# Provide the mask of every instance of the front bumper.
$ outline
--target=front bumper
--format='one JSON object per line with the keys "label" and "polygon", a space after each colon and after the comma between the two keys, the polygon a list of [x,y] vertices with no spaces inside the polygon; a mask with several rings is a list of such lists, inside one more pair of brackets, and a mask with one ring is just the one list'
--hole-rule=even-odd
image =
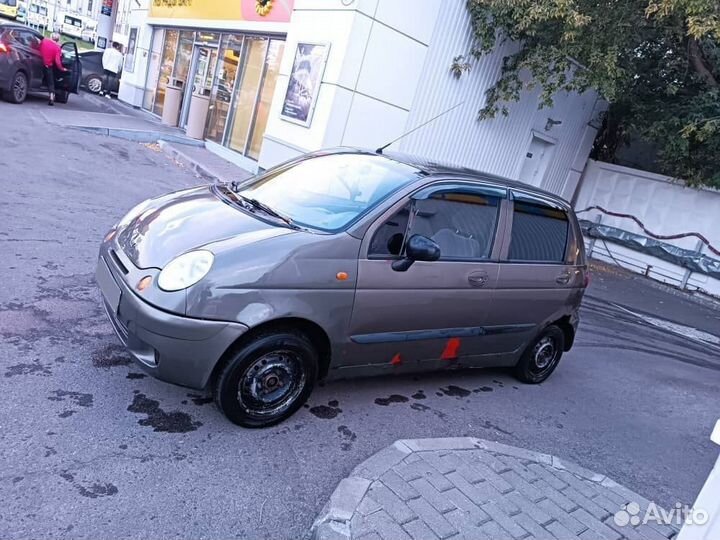
{"label": "front bumper", "polygon": [[[120,340],[144,371],[163,381],[199,389],[207,385],[214,368],[221,357],[234,341],[247,331],[247,327],[238,323],[195,319],[168,313],[149,304],[141,298],[129,287],[120,270],[111,258],[107,256],[107,250],[104,245],[99,258],[96,273],[96,280],[103,296],[103,305],[113,327]],[[130,268],[129,273],[143,273],[140,269]],[[132,283],[136,276],[131,275],[128,280]]]}

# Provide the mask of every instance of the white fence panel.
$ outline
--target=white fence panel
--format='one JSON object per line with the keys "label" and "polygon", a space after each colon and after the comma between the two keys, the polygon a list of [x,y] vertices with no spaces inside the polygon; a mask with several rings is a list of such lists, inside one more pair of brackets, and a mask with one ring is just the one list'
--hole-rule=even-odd
{"label": "white fence panel", "polygon": [[[703,235],[715,247],[720,247],[720,192],[715,190],[691,188],[669,177],[607,163],[589,160],[573,203],[579,218],[594,221],[600,216],[603,224],[647,236],[640,226],[628,218],[609,216],[598,210],[581,211],[592,206],[599,206],[608,211],[632,215],[642,222],[648,230],[658,235],[670,235],[693,232]],[[720,280],[698,273],[687,274],[686,269],[667,261],[609,242],[586,240],[586,244],[593,244],[593,257],[612,262],[611,255],[624,266],[634,271],[673,285],[682,286],[684,281],[689,290],[698,289],[714,296],[720,296]],[[663,241],[685,249],[696,250],[699,244],[697,237],[689,237],[680,239]],[[703,247],[702,252],[714,258],[720,258]]]}

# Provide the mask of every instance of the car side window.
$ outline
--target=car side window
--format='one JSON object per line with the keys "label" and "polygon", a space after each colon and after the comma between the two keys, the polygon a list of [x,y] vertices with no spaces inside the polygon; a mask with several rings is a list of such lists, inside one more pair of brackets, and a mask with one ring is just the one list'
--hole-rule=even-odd
{"label": "car side window", "polygon": [[369,246],[368,255],[372,258],[383,258],[400,255],[409,219],[411,207],[409,203],[387,220],[377,229],[372,238]]}
{"label": "car side window", "polygon": [[428,196],[428,198],[415,201],[415,206],[409,236],[417,234],[426,236],[439,245],[441,254],[440,260],[484,260],[489,258],[492,248],[499,215],[501,197],[469,190],[447,190],[439,189]]}
{"label": "car side window", "polygon": [[539,201],[514,200],[513,205],[513,217],[508,259],[513,261],[563,263],[565,256],[568,237],[569,225],[567,213],[562,210],[545,204]]}

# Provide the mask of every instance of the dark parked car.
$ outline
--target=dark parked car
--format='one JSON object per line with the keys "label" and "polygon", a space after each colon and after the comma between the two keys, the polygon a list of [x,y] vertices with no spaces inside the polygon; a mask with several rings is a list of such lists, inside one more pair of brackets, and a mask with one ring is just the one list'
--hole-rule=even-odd
{"label": "dark parked car", "polygon": [[582,234],[571,206],[559,197],[524,184],[475,171],[436,165],[409,156],[344,148],[307,154],[239,184],[204,186],[150,199],[129,212],[107,235],[101,247],[96,276],[110,320],[119,337],[143,369],[162,380],[196,388],[212,387],[217,406],[235,423],[250,427],[267,426],[285,419],[305,403],[317,378],[402,373],[464,367],[508,366],[523,383],[544,382],[573,344],[581,301],[588,281]]}
{"label": "dark parked car", "polygon": [[83,67],[83,74],[81,86],[93,93],[97,94],[103,91],[113,93],[117,93],[119,89],[119,82],[122,72],[119,73],[114,83],[110,89],[103,88],[104,82],[104,70],[102,64],[102,59],[103,51],[88,51],[80,53]]}
{"label": "dark parked car", "polygon": [[[39,45],[42,38],[40,33],[19,24],[0,22],[0,91],[4,99],[14,103],[22,103],[30,92],[48,91],[44,78],[44,66],[39,50]],[[56,90],[56,101],[60,103],[66,103],[70,93],[77,93],[82,72],[82,66],[75,42],[62,43],[62,58],[63,64],[69,71],[65,73],[57,71],[55,84]]]}

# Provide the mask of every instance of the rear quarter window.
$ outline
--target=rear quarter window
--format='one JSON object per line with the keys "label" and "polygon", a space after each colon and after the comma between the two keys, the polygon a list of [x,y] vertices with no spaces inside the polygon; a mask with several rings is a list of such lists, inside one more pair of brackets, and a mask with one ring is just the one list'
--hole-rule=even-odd
{"label": "rear quarter window", "polygon": [[513,217],[508,260],[514,261],[562,263],[565,258],[569,227],[569,221],[566,212],[543,204],[515,200],[513,204]]}

